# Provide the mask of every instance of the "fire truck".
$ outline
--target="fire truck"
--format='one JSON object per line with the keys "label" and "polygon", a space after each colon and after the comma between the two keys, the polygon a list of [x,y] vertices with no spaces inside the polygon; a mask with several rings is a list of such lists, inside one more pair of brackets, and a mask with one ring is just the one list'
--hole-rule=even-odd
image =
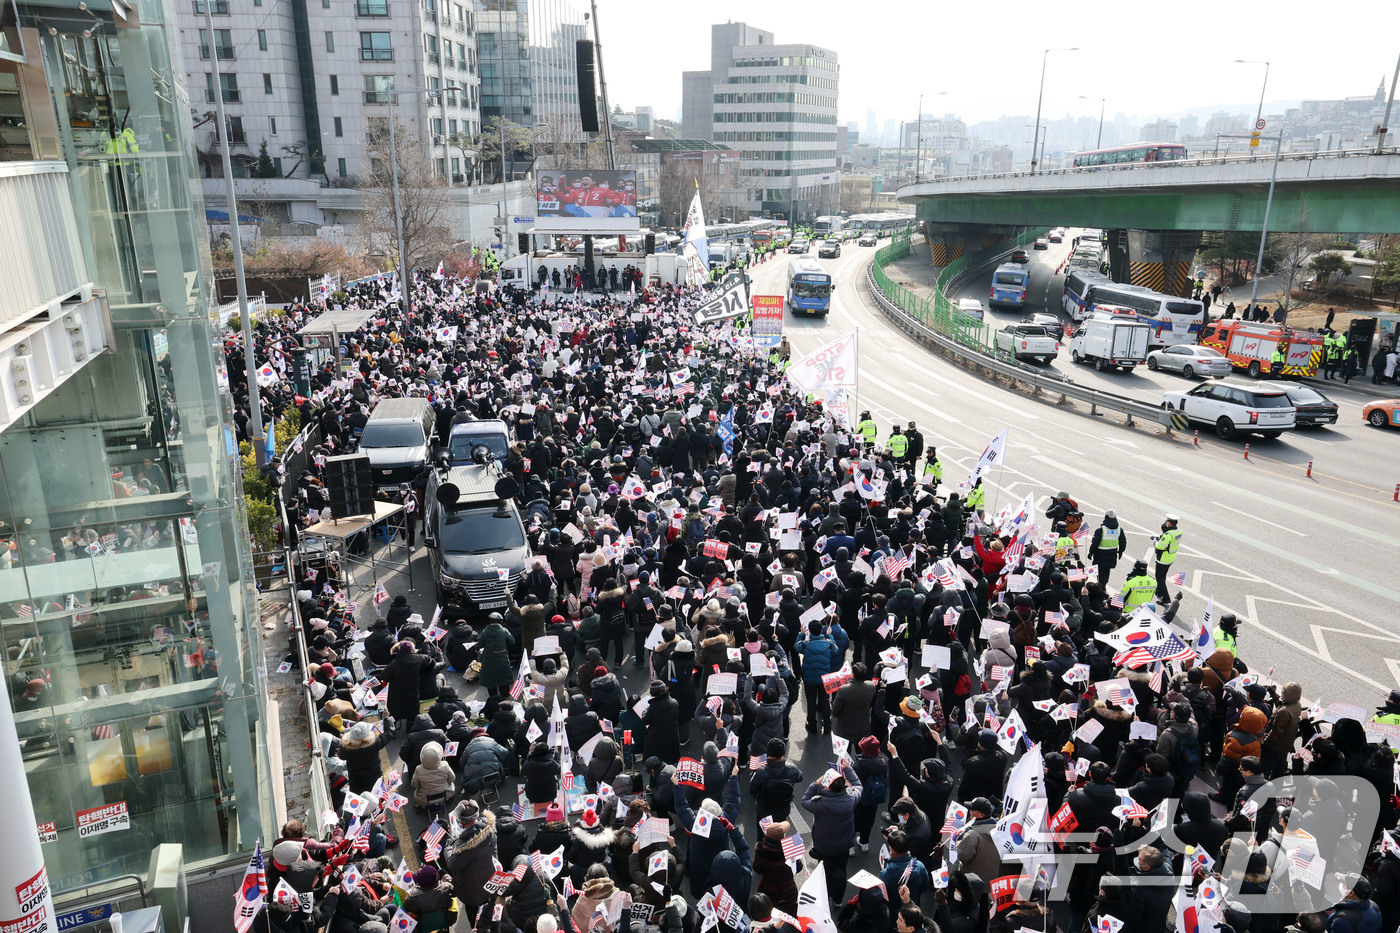
{"label": "fire truck", "polygon": [[1233,368],[1245,370],[1252,377],[1270,374],[1275,351],[1281,341],[1286,349],[1283,370],[1275,375],[1302,377],[1315,377],[1322,362],[1323,339],[1317,334],[1280,325],[1229,320],[1219,320],[1208,325],[1202,334],[1200,343],[1218,350],[1228,358]]}

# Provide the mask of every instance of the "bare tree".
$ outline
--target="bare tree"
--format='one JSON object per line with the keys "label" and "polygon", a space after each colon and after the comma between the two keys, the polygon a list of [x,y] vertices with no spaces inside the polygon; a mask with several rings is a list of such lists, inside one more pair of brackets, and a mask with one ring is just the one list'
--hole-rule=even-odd
{"label": "bare tree", "polygon": [[1312,256],[1320,244],[1320,238],[1310,230],[1308,196],[1303,195],[1290,225],[1290,232],[1268,236],[1266,243],[1266,261],[1272,260],[1274,272],[1282,278],[1281,296],[1279,300],[1279,309],[1286,314],[1291,309],[1293,291]]}
{"label": "bare tree", "polygon": [[477,163],[483,168],[483,179],[491,179],[491,183],[499,183],[502,179],[502,136],[504,136],[506,171],[513,174],[522,171],[528,172],[532,169],[535,156],[533,145],[535,138],[531,129],[508,120],[504,120],[504,133],[502,133],[502,118],[495,117],[485,124],[480,132],[465,145],[476,152]]}
{"label": "bare tree", "polygon": [[453,241],[449,223],[449,188],[445,179],[436,171],[423,143],[400,121],[394,124],[398,173],[398,215],[402,223],[403,256],[399,257],[391,172],[392,159],[387,124],[382,128],[372,128],[368,141],[371,169],[369,179],[370,187],[364,191],[364,225],[373,242],[385,243],[389,254],[397,260],[397,264],[413,268],[419,267],[430,257],[444,253]]}

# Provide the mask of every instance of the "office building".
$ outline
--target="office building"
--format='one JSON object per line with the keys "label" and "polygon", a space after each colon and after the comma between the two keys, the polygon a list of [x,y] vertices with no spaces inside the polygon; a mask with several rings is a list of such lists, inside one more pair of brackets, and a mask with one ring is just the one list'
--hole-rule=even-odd
{"label": "office building", "polygon": [[839,77],[839,65],[835,51],[805,44],[774,44],[774,34],[740,22],[712,25],[711,70],[683,74],[683,127],[689,134],[708,122],[708,129],[698,136],[742,152],[741,172],[749,191],[748,210],[802,222],[838,210],[840,197],[836,126]]}
{"label": "office building", "polygon": [[1175,121],[1164,119],[1158,119],[1141,127],[1138,137],[1140,141],[1151,142],[1172,142],[1176,141],[1178,125]]}
{"label": "office building", "polygon": [[529,11],[530,55],[533,122],[546,142],[557,133],[562,143],[584,141],[579,115],[576,42],[592,37],[580,8],[566,0],[535,0]]}
{"label": "office building", "polygon": [[[83,887],[134,874],[146,882],[154,846],[180,844],[186,869],[209,870],[245,862],[258,840],[275,835],[268,747],[277,744],[275,725],[263,717],[267,696],[257,606],[220,337],[211,325],[201,196],[193,178],[190,102],[204,109],[203,78],[190,89],[174,3],[81,5],[77,0],[22,1],[1,11],[0,105],[23,120],[0,122],[0,250],[7,278],[0,296],[0,368],[0,626],[5,648],[3,664],[25,772],[33,803],[49,880],[59,907],[93,895]],[[217,929],[228,923],[232,879],[226,874],[191,886],[190,899],[217,905],[217,916],[192,919],[190,929]],[[165,916],[165,930],[182,929],[184,917]]]}
{"label": "office building", "polygon": [[[392,90],[435,89],[441,94],[399,93],[392,109],[409,134],[421,140],[439,172],[463,182],[469,169],[461,142],[480,131],[479,83],[474,16],[469,0],[291,0],[212,0],[213,48],[220,65],[219,89],[226,108],[236,176],[247,176],[265,144],[278,178],[312,179],[328,185],[355,187],[371,172],[365,138],[386,124]],[[202,175],[220,178],[222,170],[213,116],[214,80],[203,0],[175,0],[196,131],[194,141]],[[290,207],[276,185],[262,185],[271,196],[258,199],[285,213],[272,220],[320,220]]]}

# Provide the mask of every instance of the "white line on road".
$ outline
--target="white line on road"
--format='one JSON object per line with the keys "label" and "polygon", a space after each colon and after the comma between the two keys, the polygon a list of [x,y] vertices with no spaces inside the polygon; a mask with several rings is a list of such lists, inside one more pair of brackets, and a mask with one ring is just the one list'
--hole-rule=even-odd
{"label": "white line on road", "polygon": [[1308,537],[1307,534],[1288,527],[1261,518],[1248,512],[1226,505],[1214,500],[1211,504],[1217,507],[1246,517],[1266,525],[1303,537]]}

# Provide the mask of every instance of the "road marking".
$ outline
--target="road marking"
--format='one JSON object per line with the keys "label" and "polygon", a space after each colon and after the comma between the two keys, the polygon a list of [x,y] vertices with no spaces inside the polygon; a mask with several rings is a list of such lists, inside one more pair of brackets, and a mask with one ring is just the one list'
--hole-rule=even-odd
{"label": "road marking", "polygon": [[1211,504],[1215,506],[1246,517],[1266,525],[1303,537],[1309,537],[1306,533],[1300,532],[1294,529],[1260,518],[1257,516],[1239,509],[1226,505],[1214,500]]}
{"label": "road marking", "polygon": [[936,417],[949,423],[956,424],[961,423],[959,420],[935,408],[907,395],[901,390],[871,375],[867,371],[861,374],[863,379],[899,396],[903,396],[906,403],[913,405],[926,411]]}

